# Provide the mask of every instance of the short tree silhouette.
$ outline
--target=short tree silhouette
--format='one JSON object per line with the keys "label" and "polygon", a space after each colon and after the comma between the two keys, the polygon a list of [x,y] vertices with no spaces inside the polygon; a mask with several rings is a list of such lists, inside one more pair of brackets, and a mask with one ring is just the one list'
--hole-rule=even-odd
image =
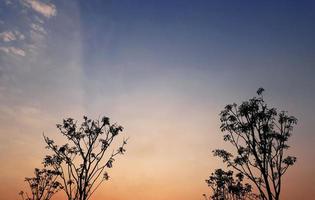
{"label": "short tree silhouette", "polygon": [[33,177],[29,177],[25,178],[25,180],[28,184],[30,188],[31,194],[26,193],[28,192],[21,191],[19,194],[23,200],[47,200],[51,199],[52,196],[61,189],[63,188],[61,184],[57,181],[57,179],[60,174],[61,173],[57,170],[53,170],[47,169],[46,168],[42,169],[35,168],[34,172],[35,176]]}
{"label": "short tree silhouette", "polygon": [[222,158],[224,163],[228,166],[241,173],[255,185],[260,195],[260,199],[267,200],[278,200],[280,196],[282,180],[283,176],[289,167],[295,163],[296,157],[284,155],[286,151],[289,147],[287,143],[293,131],[293,127],[297,122],[296,118],[287,114],[287,112],[277,112],[276,108],[272,108],[268,107],[263,98],[262,92],[265,90],[261,88],[257,91],[258,97],[252,98],[238,106],[237,104],[227,105],[224,110],[220,113],[221,131],[224,132],[224,140],[230,142],[235,148],[236,152],[234,155],[223,149],[214,150],[214,155]]}
{"label": "short tree silhouette", "polygon": [[47,155],[44,159],[44,165],[53,167],[56,170],[60,171],[61,175],[60,176],[63,184],[63,188],[69,200],[86,200],[90,198],[103,181],[108,180],[109,176],[105,169],[113,166],[115,156],[119,154],[124,154],[125,151],[124,146],[128,143],[124,138],[122,145],[117,148],[117,150],[108,155],[106,153],[114,140],[123,129],[123,127],[110,123],[109,118],[105,117],[100,120],[92,120],[84,116],[84,120],[80,127],[77,127],[77,123],[71,118],[63,120],[63,124],[58,124],[57,127],[62,135],[66,137],[69,142],[61,146],[56,145],[54,141],[45,136],[44,137],[48,149],[52,150],[53,154],[51,155]]}
{"label": "short tree silhouette", "polygon": [[[257,199],[257,195],[253,194],[252,191],[252,186],[247,183],[243,183],[244,175],[241,173],[237,173],[234,179],[233,172],[234,171],[228,170],[230,171],[225,171],[221,169],[216,169],[215,172],[210,175],[209,179],[205,180],[208,185],[212,190],[212,194],[209,199],[216,200],[252,200]],[[204,197],[208,200],[207,196],[205,194]]]}

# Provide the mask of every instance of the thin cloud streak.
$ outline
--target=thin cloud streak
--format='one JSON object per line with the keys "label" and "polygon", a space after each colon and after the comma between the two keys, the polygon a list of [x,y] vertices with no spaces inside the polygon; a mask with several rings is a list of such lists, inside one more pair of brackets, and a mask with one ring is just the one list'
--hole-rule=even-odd
{"label": "thin cloud streak", "polygon": [[0,34],[0,39],[4,41],[4,42],[8,42],[16,40],[16,38],[13,32],[11,31],[6,31]]}
{"label": "thin cloud streak", "polygon": [[23,56],[23,58],[26,54],[24,50],[23,49],[12,46],[8,46],[10,47],[0,47],[0,51],[4,52],[8,54],[10,54],[10,53],[14,55]]}
{"label": "thin cloud streak", "polygon": [[[5,31],[0,33],[0,53],[4,53],[8,55],[21,56],[23,57],[28,56],[34,56],[38,55],[41,48],[46,46],[46,40],[47,32],[45,24],[51,17],[57,16],[57,10],[55,5],[51,3],[46,3],[36,0],[23,0],[19,1],[8,1],[3,4],[10,12],[15,15],[20,15],[20,20],[16,20],[11,17],[5,18],[0,20],[2,26]],[[36,11],[34,12],[30,12],[28,11]]]}
{"label": "thin cloud streak", "polygon": [[40,1],[36,0],[24,0],[25,5],[32,8],[35,11],[48,18],[55,16],[56,16],[57,12],[56,6],[54,4],[48,3],[44,3]]}

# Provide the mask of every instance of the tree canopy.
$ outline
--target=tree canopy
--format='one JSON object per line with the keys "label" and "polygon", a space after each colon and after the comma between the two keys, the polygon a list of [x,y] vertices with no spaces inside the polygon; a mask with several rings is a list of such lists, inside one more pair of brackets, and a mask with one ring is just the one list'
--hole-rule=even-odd
{"label": "tree canopy", "polygon": [[245,101],[239,105],[235,103],[227,105],[220,114],[221,130],[224,134],[223,139],[233,145],[235,150],[234,154],[223,149],[217,149],[213,151],[214,155],[222,158],[223,162],[229,167],[244,175],[255,186],[259,193],[260,199],[267,200],[278,200],[280,196],[283,175],[285,174],[288,168],[296,162],[296,157],[285,154],[289,147],[288,142],[293,130],[294,125],[297,123],[297,119],[293,116],[288,115],[287,111],[282,111],[278,112],[276,108],[270,107],[266,104],[262,94],[265,89],[259,88],[257,92],[258,96]]}
{"label": "tree canopy", "polygon": [[63,189],[63,187],[60,182],[57,181],[58,178],[60,174],[61,173],[57,170],[53,170],[44,168],[42,169],[35,168],[34,173],[34,177],[26,177],[25,180],[27,182],[30,189],[30,194],[27,192],[21,191],[19,194],[23,200],[50,200],[54,194],[58,192],[59,190]]}
{"label": "tree canopy", "polygon": [[69,200],[85,200],[90,199],[93,194],[103,181],[108,180],[109,176],[105,169],[108,168],[112,168],[115,158],[119,154],[124,154],[127,140],[123,139],[122,144],[110,153],[109,148],[118,135],[123,131],[123,127],[116,124],[117,123],[112,124],[108,117],[104,117],[100,120],[92,120],[84,116],[82,124],[78,125],[74,119],[70,118],[64,119],[62,124],[57,124],[60,133],[65,136],[68,142],[60,146],[56,144],[54,140],[44,136],[45,141],[47,145],[47,149],[51,150],[52,154],[48,155],[44,158],[44,165],[48,167],[48,166],[60,172],[61,183],[66,194]]}
{"label": "tree canopy", "polygon": [[[241,173],[237,173],[234,177],[234,172],[231,170],[225,171],[221,169],[216,169],[215,172],[210,175],[209,179],[205,180],[208,185],[212,190],[212,195],[209,197],[214,200],[246,200],[244,199],[250,200],[255,199],[258,197],[256,195],[252,193],[252,187],[250,184],[246,183],[243,182],[245,176]],[[207,199],[206,195],[204,195],[206,198]]]}

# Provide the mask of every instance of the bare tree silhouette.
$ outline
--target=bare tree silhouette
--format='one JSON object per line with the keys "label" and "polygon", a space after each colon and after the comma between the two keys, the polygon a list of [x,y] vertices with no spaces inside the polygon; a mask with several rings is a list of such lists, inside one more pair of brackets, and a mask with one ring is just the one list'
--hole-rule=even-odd
{"label": "bare tree silhouette", "polygon": [[124,146],[128,143],[124,138],[122,145],[117,148],[117,150],[108,155],[106,153],[114,140],[124,128],[115,124],[111,124],[108,117],[104,117],[100,120],[92,120],[84,116],[84,121],[78,128],[76,122],[71,118],[63,120],[63,124],[58,124],[57,127],[62,135],[70,142],[60,146],[56,145],[54,141],[45,136],[44,137],[48,149],[52,151],[53,155],[47,155],[44,159],[44,165],[53,167],[56,170],[60,171],[63,188],[69,200],[85,200],[90,199],[93,194],[103,181],[108,180],[109,176],[105,169],[113,166],[115,156],[119,154],[124,154],[125,151]]}
{"label": "bare tree silhouette", "polygon": [[296,157],[284,155],[286,151],[289,147],[287,143],[293,131],[293,126],[297,123],[297,119],[293,116],[289,116],[286,111],[277,112],[276,108],[272,108],[268,107],[263,98],[262,92],[265,90],[261,88],[257,90],[258,97],[254,97],[244,102],[238,106],[237,104],[227,105],[224,110],[220,113],[221,127],[221,131],[224,132],[224,140],[230,142],[236,150],[234,155],[223,149],[218,149],[213,151],[214,155],[222,158],[224,163],[228,166],[241,173],[253,183],[256,187],[262,200],[279,200],[281,190],[282,178],[289,167],[295,163]]}
{"label": "bare tree silhouette", "polygon": [[251,200],[258,199],[257,195],[253,194],[252,191],[252,187],[251,185],[247,183],[243,183],[244,175],[241,173],[237,173],[234,179],[233,172],[234,171],[228,170],[230,171],[225,171],[221,169],[216,169],[215,172],[210,175],[209,179],[206,180],[206,182],[211,189],[212,191],[212,195],[208,198],[204,193],[204,197],[208,200],[208,199],[217,200],[246,200],[244,199]]}
{"label": "bare tree silhouette", "polygon": [[57,179],[60,174],[61,173],[57,170],[53,170],[47,169],[46,168],[42,169],[35,168],[34,172],[35,176],[28,178],[30,177],[25,178],[25,180],[28,184],[30,188],[31,194],[26,193],[28,192],[21,191],[19,194],[23,200],[49,200],[56,193],[63,188],[61,184],[57,181]]}

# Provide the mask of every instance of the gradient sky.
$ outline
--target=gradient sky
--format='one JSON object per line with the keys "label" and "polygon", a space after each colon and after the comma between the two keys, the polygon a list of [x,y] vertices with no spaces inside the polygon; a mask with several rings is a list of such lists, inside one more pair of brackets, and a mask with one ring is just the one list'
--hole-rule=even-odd
{"label": "gradient sky", "polygon": [[130,137],[126,156],[120,157],[110,173],[112,179],[102,186],[93,199],[130,200],[200,200],[203,193],[211,193],[204,181],[215,168],[224,166],[220,160],[212,156],[211,150],[230,146],[222,141],[222,135],[219,130],[219,113],[226,104],[245,100],[253,96],[258,87],[266,88],[265,98],[269,104],[296,116],[300,120],[291,139],[291,153],[298,157],[298,163],[288,171],[284,181],[282,199],[289,200],[312,200],[315,195],[315,136],[313,128],[315,121],[315,79],[315,1],[227,1],[223,0],[211,1],[149,1],[120,1],[92,0],[73,1],[63,0],[50,1],[28,0],[0,0],[0,182],[0,200],[18,199],[17,193],[25,187],[24,176],[32,176],[33,168],[39,167],[45,152],[42,133],[62,141],[57,134],[56,124],[66,117],[72,117],[80,120],[84,114],[94,119],[104,114],[125,127],[124,135]]}

